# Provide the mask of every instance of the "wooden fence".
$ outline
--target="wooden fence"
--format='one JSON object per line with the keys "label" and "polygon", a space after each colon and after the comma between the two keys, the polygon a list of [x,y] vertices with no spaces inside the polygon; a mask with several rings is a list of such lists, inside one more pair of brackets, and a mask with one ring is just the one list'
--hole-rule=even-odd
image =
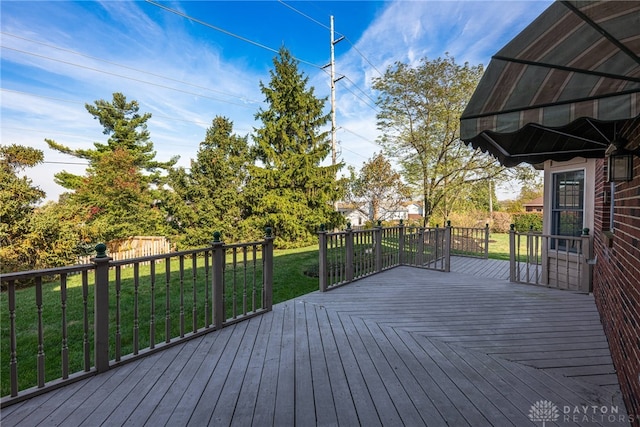
{"label": "wooden fence", "polygon": [[[127,238],[114,240],[106,243],[108,254],[114,260],[120,260],[143,257],[165,254],[170,253],[174,248],[171,242],[164,236],[135,236]],[[78,264],[85,264],[90,263],[92,255],[78,257]]]}

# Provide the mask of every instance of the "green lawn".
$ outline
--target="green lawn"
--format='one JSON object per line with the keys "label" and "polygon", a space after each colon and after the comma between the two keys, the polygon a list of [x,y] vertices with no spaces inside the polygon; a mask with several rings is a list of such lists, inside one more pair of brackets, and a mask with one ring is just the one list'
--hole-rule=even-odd
{"label": "green lawn", "polygon": [[[509,261],[510,257],[509,238],[509,233],[491,233],[489,240],[489,253],[488,255],[490,259],[505,260]],[[520,240],[520,261],[525,262],[527,250],[526,245],[526,236],[522,236]]]}
{"label": "green lawn", "polygon": [[489,258],[493,259],[502,260],[510,260],[509,233],[491,233],[489,239],[489,249],[488,254]]}

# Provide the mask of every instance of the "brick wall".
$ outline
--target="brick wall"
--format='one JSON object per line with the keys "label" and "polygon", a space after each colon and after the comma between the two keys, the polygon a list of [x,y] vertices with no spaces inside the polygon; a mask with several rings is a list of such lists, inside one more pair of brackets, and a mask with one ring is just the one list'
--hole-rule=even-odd
{"label": "brick wall", "polygon": [[[640,417],[640,157],[634,157],[634,180],[627,183],[617,183],[614,195],[614,230],[612,239],[607,238],[603,231],[609,230],[609,200],[602,195],[609,192],[610,184],[606,182],[606,160],[599,160],[596,169],[594,240],[594,251],[598,258],[597,263],[594,268],[593,285],[595,299],[609,343],[628,413],[636,417]],[[627,129],[624,133],[633,146],[640,146],[640,123],[632,129]],[[640,425],[640,420],[636,420],[634,425]]]}

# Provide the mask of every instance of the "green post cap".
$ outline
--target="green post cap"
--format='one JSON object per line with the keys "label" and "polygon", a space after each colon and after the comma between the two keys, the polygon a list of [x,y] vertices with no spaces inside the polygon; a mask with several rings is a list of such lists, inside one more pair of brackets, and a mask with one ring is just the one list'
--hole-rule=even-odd
{"label": "green post cap", "polygon": [[215,231],[213,234],[213,242],[216,243],[220,243],[221,241],[221,233],[219,231]]}
{"label": "green post cap", "polygon": [[94,258],[105,258],[107,257],[106,252],[107,248],[106,244],[102,243],[100,243],[95,246],[96,253],[96,257]]}
{"label": "green post cap", "polygon": [[265,230],[265,234],[267,238],[271,238],[272,237],[272,233],[273,231],[272,227],[266,227]]}
{"label": "green post cap", "polygon": [[515,231],[515,224],[510,224],[510,229],[511,231]]}
{"label": "green post cap", "polygon": [[351,222],[347,222],[346,225],[347,230],[350,230],[351,228]]}
{"label": "green post cap", "polygon": [[590,229],[588,228],[583,228],[582,233],[584,236],[588,236],[590,231]]}

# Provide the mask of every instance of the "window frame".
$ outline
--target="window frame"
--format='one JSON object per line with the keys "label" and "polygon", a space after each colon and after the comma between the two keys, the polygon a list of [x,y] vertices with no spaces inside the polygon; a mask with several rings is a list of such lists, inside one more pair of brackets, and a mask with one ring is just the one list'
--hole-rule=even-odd
{"label": "window frame", "polygon": [[[586,179],[587,173],[584,168],[577,168],[559,171],[551,173],[551,180],[552,184],[550,214],[550,227],[551,235],[556,236],[579,237],[582,233],[585,224],[586,188]],[[579,213],[580,221],[580,227],[576,228],[577,221],[572,226],[573,230],[573,234],[567,234],[561,232],[563,222],[561,221],[562,213]],[[576,252],[577,248],[566,239],[552,238],[550,241],[550,249],[554,250],[563,251]],[[563,204],[560,200],[560,186],[562,182],[568,182],[572,180],[577,182],[578,187],[577,195],[575,189],[565,193]],[[577,202],[578,207],[574,208],[566,204],[569,198]],[[579,177],[571,177],[579,174]]]}

